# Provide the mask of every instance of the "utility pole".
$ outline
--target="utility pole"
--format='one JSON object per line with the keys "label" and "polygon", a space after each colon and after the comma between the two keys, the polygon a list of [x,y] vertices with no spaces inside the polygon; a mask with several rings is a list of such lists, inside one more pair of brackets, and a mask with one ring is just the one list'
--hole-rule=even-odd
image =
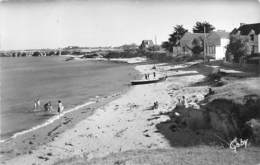
{"label": "utility pole", "polygon": [[157,38],[155,34],[155,45],[157,45]]}
{"label": "utility pole", "polygon": [[204,23],[204,57],[203,55],[204,59],[204,64],[206,61],[206,28]]}

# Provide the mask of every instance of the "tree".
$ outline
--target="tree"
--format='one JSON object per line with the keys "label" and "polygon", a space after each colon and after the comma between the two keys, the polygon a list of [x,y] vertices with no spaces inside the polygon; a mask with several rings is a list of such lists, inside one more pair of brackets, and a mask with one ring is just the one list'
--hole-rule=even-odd
{"label": "tree", "polygon": [[214,26],[209,23],[205,21],[203,22],[196,22],[196,24],[193,28],[193,32],[196,33],[204,33],[204,26],[205,28],[205,32],[208,33],[214,30],[216,28]]}
{"label": "tree", "polygon": [[204,48],[203,44],[204,46],[204,40],[203,39],[199,37],[200,38],[194,38],[192,42],[192,49],[191,50],[194,56],[198,56],[204,49],[203,46]]}
{"label": "tree", "polygon": [[187,31],[188,33],[188,30],[182,27],[184,26],[181,25],[176,25],[174,28],[174,32],[171,34],[170,35],[169,42],[173,44],[173,46],[179,46],[179,41],[183,36]]}
{"label": "tree", "polygon": [[125,44],[119,47],[122,48],[124,50],[131,50],[139,48],[137,47],[139,46],[134,43],[130,44]]}
{"label": "tree", "polygon": [[158,45],[154,45],[150,47],[147,49],[150,51],[159,51],[160,50],[160,46]]}
{"label": "tree", "polygon": [[232,55],[233,55],[234,58],[233,59],[234,62],[239,63],[241,57],[245,57],[245,56],[250,53],[249,52],[248,39],[241,38],[239,35],[230,35],[230,43],[227,45],[226,58],[229,59],[229,56]]}
{"label": "tree", "polygon": [[172,47],[171,45],[168,41],[164,41],[161,46],[163,48],[169,51],[173,48]]}
{"label": "tree", "polygon": [[32,56],[41,56],[41,53],[37,51],[33,52]]}
{"label": "tree", "polygon": [[174,28],[174,30],[172,34],[170,34],[170,36],[168,40],[169,41],[163,42],[162,47],[171,52],[172,52],[172,48],[175,46],[179,46],[180,43],[179,42],[180,40],[186,32],[187,32],[189,31],[182,26],[184,25],[176,25]]}

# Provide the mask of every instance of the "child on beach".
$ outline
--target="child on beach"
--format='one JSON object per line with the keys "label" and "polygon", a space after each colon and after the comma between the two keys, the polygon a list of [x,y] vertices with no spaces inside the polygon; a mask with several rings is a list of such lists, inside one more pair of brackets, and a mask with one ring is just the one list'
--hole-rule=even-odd
{"label": "child on beach", "polygon": [[64,108],[64,107],[60,100],[58,102],[58,112],[59,114],[62,113],[62,112]]}
{"label": "child on beach", "polygon": [[53,110],[51,103],[51,101],[50,101],[45,104],[44,105],[44,110],[47,112],[49,112]]}

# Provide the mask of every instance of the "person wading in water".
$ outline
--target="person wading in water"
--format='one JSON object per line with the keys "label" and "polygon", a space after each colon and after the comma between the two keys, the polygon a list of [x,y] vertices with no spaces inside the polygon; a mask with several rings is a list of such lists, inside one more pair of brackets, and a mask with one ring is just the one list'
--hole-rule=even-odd
{"label": "person wading in water", "polygon": [[40,110],[40,99],[38,97],[34,102],[34,111]]}

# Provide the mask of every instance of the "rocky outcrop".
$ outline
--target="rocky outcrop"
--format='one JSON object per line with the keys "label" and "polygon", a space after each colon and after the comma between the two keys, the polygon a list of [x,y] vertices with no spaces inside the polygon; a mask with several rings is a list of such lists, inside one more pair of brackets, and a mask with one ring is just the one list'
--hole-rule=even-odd
{"label": "rocky outcrop", "polygon": [[226,138],[230,137],[234,137],[239,133],[239,129],[241,124],[236,113],[236,110],[238,113],[239,109],[239,106],[238,106],[231,101],[229,100],[221,99],[217,99],[219,100],[215,100],[209,103],[205,108],[208,114],[209,114],[210,126],[215,130],[222,133]]}
{"label": "rocky outcrop", "polygon": [[260,144],[260,119],[252,119],[246,122],[246,123],[250,128],[252,131],[251,130],[253,140],[257,143]]}
{"label": "rocky outcrop", "polygon": [[183,106],[177,106],[174,110],[172,115],[171,115],[175,120],[176,122],[182,126],[186,126],[193,130],[202,129],[208,129],[209,127],[208,113],[205,112],[207,111],[201,110],[190,108],[186,108]]}
{"label": "rocky outcrop", "polygon": [[185,126],[193,130],[210,129],[215,131],[228,141],[236,137],[249,139],[256,143],[260,143],[260,99],[256,96],[245,96],[245,104],[239,104],[235,103],[231,100],[221,99],[216,99],[201,107],[201,109],[186,108],[183,106],[178,106],[172,111],[171,118],[181,127]]}

